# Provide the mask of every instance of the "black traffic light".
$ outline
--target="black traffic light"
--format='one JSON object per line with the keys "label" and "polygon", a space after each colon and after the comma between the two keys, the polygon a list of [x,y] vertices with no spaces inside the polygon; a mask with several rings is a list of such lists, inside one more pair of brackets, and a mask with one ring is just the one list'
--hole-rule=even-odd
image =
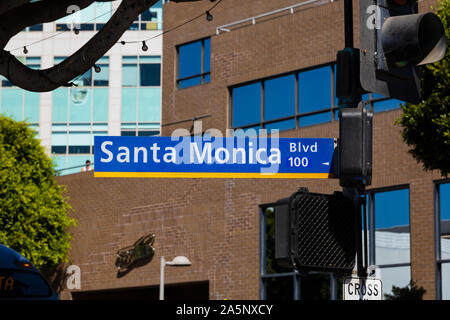
{"label": "black traffic light", "polygon": [[346,197],[340,192],[336,192],[332,195],[309,193],[308,188],[301,188],[289,198],[280,200],[275,207],[275,261],[281,267],[295,269],[303,271],[317,271],[347,273],[351,273],[355,265],[356,247],[356,233],[357,223],[355,218],[358,211],[352,200]]}
{"label": "black traffic light", "polygon": [[372,176],[372,147],[373,113],[368,109],[363,101],[358,108],[345,108],[341,109],[339,115],[340,119],[339,128],[340,135],[338,141],[338,154],[337,175],[340,180],[341,187],[354,187],[361,188],[371,184]]}
{"label": "black traffic light", "polygon": [[442,22],[434,13],[418,13],[417,1],[411,0],[360,0],[360,78],[363,89],[389,97],[415,103],[420,102],[420,80],[417,75],[416,69],[418,65],[432,63],[440,60],[444,57],[446,49],[445,31]]}

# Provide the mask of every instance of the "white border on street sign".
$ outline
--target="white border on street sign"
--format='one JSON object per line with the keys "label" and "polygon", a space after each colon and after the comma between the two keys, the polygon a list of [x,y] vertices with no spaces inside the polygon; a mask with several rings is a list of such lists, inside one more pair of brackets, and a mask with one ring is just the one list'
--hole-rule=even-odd
{"label": "white border on street sign", "polygon": [[374,278],[369,278],[349,277],[344,280],[343,287],[343,296],[344,300],[383,300],[382,280]]}

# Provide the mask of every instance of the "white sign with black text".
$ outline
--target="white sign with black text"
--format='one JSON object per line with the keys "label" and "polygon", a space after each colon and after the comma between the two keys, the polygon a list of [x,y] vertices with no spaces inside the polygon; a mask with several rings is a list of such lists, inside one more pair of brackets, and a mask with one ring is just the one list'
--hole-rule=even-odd
{"label": "white sign with black text", "polygon": [[343,287],[344,295],[343,293],[344,300],[383,300],[382,287],[382,283],[380,279],[370,278],[361,278],[354,277],[350,278],[346,278],[344,281],[344,289]]}

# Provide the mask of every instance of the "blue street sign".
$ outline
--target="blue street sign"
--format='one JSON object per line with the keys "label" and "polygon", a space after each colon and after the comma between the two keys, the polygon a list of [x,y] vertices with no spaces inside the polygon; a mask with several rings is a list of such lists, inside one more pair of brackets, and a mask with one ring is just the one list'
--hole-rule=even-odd
{"label": "blue street sign", "polygon": [[277,138],[245,137],[220,138],[206,137],[139,137],[95,136],[94,143],[94,177],[151,177],[194,178],[320,178],[325,179],[334,177],[334,171],[333,158],[336,141],[332,138]]}

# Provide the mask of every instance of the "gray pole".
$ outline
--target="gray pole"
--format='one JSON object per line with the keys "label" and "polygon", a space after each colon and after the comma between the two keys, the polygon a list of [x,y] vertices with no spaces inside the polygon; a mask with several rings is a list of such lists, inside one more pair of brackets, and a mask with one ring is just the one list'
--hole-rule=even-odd
{"label": "gray pole", "polygon": [[164,300],[164,270],[166,262],[163,256],[161,256],[160,273],[160,287],[159,296],[159,300]]}

